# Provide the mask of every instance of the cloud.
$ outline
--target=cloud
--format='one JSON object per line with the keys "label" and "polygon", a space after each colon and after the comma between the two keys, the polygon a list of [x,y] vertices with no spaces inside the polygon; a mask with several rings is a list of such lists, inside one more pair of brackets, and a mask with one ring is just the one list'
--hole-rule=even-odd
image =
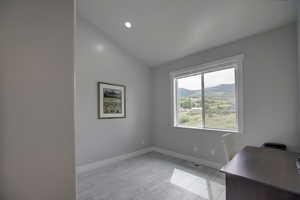
{"label": "cloud", "polygon": [[[231,84],[235,83],[235,73],[234,68],[229,68],[231,69],[227,69],[214,72],[205,73],[204,76],[204,80],[205,88],[209,87],[213,87],[222,84]],[[192,76],[178,79],[178,88],[183,88],[191,90],[200,90],[201,88],[201,75],[194,75],[196,76]]]}

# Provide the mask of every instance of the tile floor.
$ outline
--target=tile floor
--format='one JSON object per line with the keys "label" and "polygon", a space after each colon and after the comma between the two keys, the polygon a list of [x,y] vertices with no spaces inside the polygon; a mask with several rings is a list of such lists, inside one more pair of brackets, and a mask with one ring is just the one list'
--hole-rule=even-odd
{"label": "tile floor", "polygon": [[201,166],[196,167],[193,163],[182,160],[157,153],[151,152],[141,156],[122,161],[85,173],[80,174],[78,179],[79,185],[79,200],[225,200],[225,182],[224,175],[212,168]]}

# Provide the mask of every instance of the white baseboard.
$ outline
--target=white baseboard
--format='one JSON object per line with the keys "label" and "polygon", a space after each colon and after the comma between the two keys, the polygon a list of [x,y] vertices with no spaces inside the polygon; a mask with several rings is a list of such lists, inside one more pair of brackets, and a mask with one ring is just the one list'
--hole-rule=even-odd
{"label": "white baseboard", "polygon": [[131,158],[148,153],[153,151],[156,152],[170,156],[181,159],[210,167],[217,169],[220,169],[223,165],[223,164],[205,160],[191,156],[182,154],[172,151],[164,149],[157,147],[148,147],[150,148],[145,148],[131,153],[123,154],[123,155],[100,161],[83,165],[76,167],[77,174],[78,174],[90,171],[106,165],[112,164],[113,163]]}
{"label": "white baseboard", "polygon": [[198,164],[207,166],[212,168],[219,169],[223,166],[223,164],[206,160],[202,159],[187,155],[182,154],[172,151],[164,149],[157,147],[153,147],[152,150],[156,152],[157,152],[174,157],[188,161],[193,162]]}
{"label": "white baseboard", "polygon": [[147,148],[146,148],[133,152],[121,155],[121,156],[114,157],[112,158],[99,161],[83,165],[76,167],[77,174],[78,174],[90,171],[106,165],[107,165],[120,161],[124,160],[141,155],[149,152],[153,151],[153,148],[151,147]]}

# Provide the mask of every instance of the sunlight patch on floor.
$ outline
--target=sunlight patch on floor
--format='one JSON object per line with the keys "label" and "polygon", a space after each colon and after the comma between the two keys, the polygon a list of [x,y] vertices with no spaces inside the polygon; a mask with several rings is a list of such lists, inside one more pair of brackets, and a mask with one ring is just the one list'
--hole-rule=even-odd
{"label": "sunlight patch on floor", "polygon": [[201,197],[205,199],[211,199],[211,190],[209,186],[209,181],[206,179],[202,177],[198,176],[195,175],[179,169],[175,168],[173,171],[172,178],[171,176],[170,182],[175,185],[180,187]]}

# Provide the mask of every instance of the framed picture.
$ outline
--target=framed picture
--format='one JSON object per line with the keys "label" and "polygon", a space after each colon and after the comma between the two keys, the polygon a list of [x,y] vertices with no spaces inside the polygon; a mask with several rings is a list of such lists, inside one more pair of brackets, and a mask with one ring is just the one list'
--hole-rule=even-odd
{"label": "framed picture", "polygon": [[125,118],[126,116],[126,86],[122,85],[107,83],[102,82],[98,82],[98,119],[104,119],[121,118]]}

